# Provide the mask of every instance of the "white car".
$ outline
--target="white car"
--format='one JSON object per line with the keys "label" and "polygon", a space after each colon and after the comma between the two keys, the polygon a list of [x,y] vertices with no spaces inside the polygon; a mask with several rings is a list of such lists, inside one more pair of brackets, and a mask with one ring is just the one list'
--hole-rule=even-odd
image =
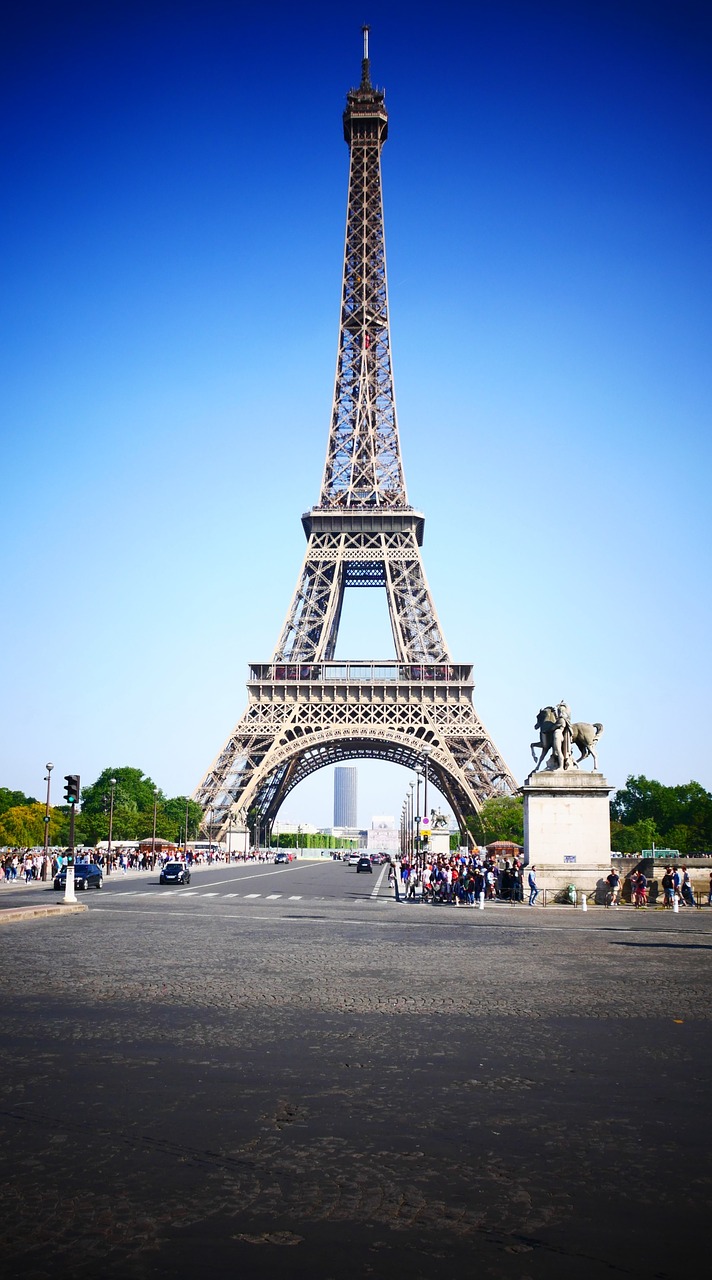
{"label": "white car", "polygon": [[360,859],[361,855],[356,852],[352,852],[347,855],[345,861],[347,866],[356,866]]}

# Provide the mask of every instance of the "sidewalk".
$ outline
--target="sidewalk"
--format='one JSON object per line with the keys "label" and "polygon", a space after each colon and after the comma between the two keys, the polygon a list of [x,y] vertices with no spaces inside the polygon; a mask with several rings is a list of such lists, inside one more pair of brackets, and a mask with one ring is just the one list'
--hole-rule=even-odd
{"label": "sidewalk", "polygon": [[[82,902],[64,903],[64,892],[53,890],[53,881],[31,880],[28,884],[20,874],[14,881],[3,880],[0,884],[0,925],[29,919],[58,917],[63,915],[88,911],[88,904]],[[105,877],[103,883],[107,886],[117,880],[146,876],[146,872],[132,869],[126,872],[112,872],[110,877]]]}

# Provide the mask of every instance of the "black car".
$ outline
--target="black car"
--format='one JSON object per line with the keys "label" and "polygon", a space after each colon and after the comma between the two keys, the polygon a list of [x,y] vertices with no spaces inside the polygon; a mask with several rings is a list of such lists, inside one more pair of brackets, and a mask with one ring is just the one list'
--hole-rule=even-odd
{"label": "black car", "polygon": [[[103,869],[98,865],[93,863],[77,862],[74,866],[74,882],[75,890],[85,890],[89,888],[101,889],[103,885]],[[55,890],[66,890],[67,869],[64,865],[54,878],[53,886]]]}
{"label": "black car", "polygon": [[185,863],[178,861],[169,861],[164,866],[161,871],[159,879],[159,884],[190,884],[190,871],[188,867]]}
{"label": "black car", "polygon": [[363,871],[365,871],[372,874],[372,865],[369,857],[364,856],[359,858],[356,867],[357,874]]}
{"label": "black car", "polygon": [[289,855],[285,852],[282,851],[277,853],[274,860],[275,864],[279,864],[290,863]]}

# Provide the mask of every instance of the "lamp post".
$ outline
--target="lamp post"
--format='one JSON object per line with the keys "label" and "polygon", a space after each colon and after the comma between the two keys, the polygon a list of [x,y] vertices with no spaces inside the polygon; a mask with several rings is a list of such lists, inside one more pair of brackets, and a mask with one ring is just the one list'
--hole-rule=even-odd
{"label": "lamp post", "polygon": [[187,864],[187,860],[188,826],[189,800],[186,798],[185,820],[184,839],[184,859]]}
{"label": "lamp post", "polygon": [[[44,858],[48,859],[50,818],[49,814],[50,806],[50,796],[51,772],[54,766],[51,761],[46,764],[47,775],[45,779],[47,783],[46,802],[44,824]],[[46,871],[46,861],[45,863],[45,873]]]}
{"label": "lamp post", "polygon": [[157,812],[157,805],[158,789],[154,787],[153,823],[152,835],[151,854],[152,871],[155,867],[155,862],[156,858],[155,851]]}
{"label": "lamp post", "polygon": [[111,872],[111,860],[114,806],[115,791],[117,780],[113,777],[110,781],[110,802],[109,821],[108,842],[106,866],[106,871],[107,877]]}
{"label": "lamp post", "polygon": [[[428,804],[428,762],[430,750],[430,746],[423,747],[424,765],[424,799],[423,806],[425,820],[429,819]],[[430,828],[428,827],[425,837],[426,841],[429,837]]]}
{"label": "lamp post", "polygon": [[408,831],[408,806],[406,797],[403,802],[401,811],[400,834],[401,860],[404,861],[408,859],[408,841],[407,837]]}
{"label": "lamp post", "polygon": [[422,774],[421,770],[417,768],[416,773],[417,788],[416,793],[415,835],[415,846],[416,854],[419,855],[421,846],[420,825],[421,820],[420,805],[420,789]]}
{"label": "lamp post", "polygon": [[413,793],[415,784],[412,780],[409,784],[408,809],[408,825],[409,837],[408,841],[409,851],[411,855],[411,860],[413,860],[414,851],[413,806]]}

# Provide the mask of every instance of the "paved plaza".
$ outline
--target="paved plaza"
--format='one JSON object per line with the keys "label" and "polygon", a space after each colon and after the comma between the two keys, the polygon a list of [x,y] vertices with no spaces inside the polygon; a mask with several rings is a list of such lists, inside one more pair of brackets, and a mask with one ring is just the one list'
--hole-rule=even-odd
{"label": "paved plaza", "polygon": [[490,907],[483,911],[394,904],[383,881],[328,863],[280,868],[207,868],[194,875],[189,893],[158,887],[156,875],[111,880],[100,894],[82,895],[85,913],[16,922],[0,931],[3,970],[2,1249],[5,1275],[16,1277],[192,1277],[198,1274],[348,1280],[358,1277],[503,1277],[518,1280],[688,1276],[707,1264],[705,1230],[711,1187],[708,1080],[712,1038],[709,1004],[712,909],[686,913]]}

